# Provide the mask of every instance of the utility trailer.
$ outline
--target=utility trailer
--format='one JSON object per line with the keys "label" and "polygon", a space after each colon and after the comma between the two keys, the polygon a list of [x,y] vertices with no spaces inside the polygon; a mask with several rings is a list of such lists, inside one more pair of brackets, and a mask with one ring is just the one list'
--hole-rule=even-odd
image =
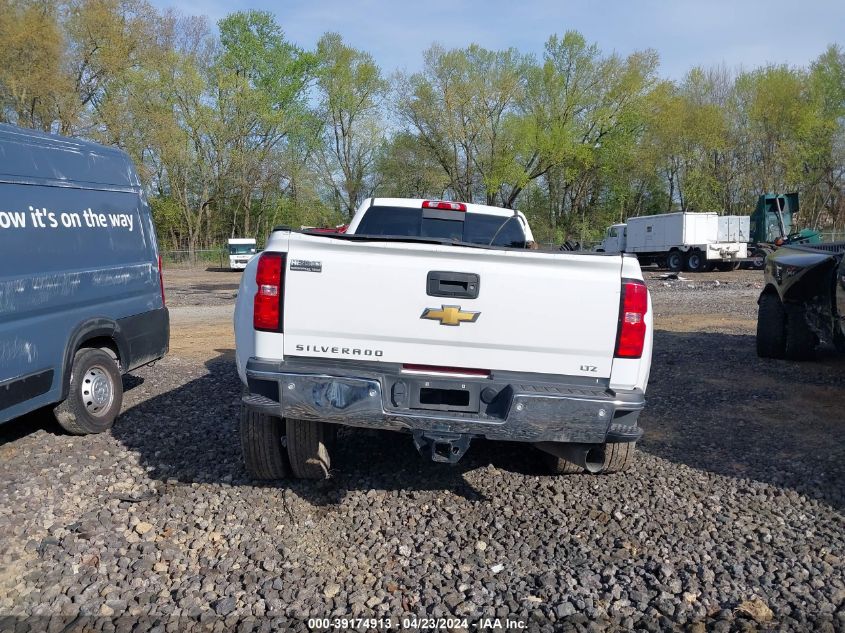
{"label": "utility trailer", "polygon": [[704,272],[716,267],[729,270],[735,267],[737,263],[747,257],[747,240],[740,239],[742,231],[748,232],[748,225],[737,220],[737,216],[729,216],[723,223],[717,213],[678,212],[658,215],[629,218],[627,223],[610,226],[598,251],[612,253],[634,253],[642,265],[655,263],[674,271]]}

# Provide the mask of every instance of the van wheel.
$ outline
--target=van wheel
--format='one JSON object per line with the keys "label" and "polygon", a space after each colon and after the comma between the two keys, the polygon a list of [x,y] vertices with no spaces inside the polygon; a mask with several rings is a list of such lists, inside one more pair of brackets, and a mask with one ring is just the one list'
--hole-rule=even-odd
{"label": "van wheel", "polygon": [[283,444],[285,431],[285,426],[282,419],[264,414],[251,410],[242,404],[240,422],[240,439],[245,468],[250,476],[255,479],[268,480],[281,479],[287,477],[289,473],[289,466],[287,452]]}
{"label": "van wheel", "polygon": [[60,425],[69,433],[79,435],[99,433],[111,428],[122,406],[123,387],[119,369],[114,359],[106,352],[100,349],[86,348],[76,352],[71,369],[71,374],[67,399],[54,408],[55,416]]}
{"label": "van wheel", "polygon": [[757,356],[764,358],[783,359],[785,354],[786,334],[786,313],[778,295],[773,292],[767,292],[760,297],[759,302],[756,341]]}
{"label": "van wheel", "polygon": [[684,259],[680,251],[671,251],[668,255],[666,259],[666,267],[672,272],[680,272],[683,267]]}
{"label": "van wheel", "polygon": [[328,477],[331,467],[330,449],[333,442],[334,433],[335,429],[326,423],[288,418],[286,423],[287,427],[287,448],[292,472],[295,477],[307,479],[324,479]]}
{"label": "van wheel", "polygon": [[803,306],[789,304],[786,308],[786,331],[784,353],[784,357],[789,360],[801,361],[812,360],[815,356],[815,351],[818,344],[818,339],[807,323]]}
{"label": "van wheel", "polygon": [[706,261],[702,252],[697,249],[692,249],[686,254],[685,263],[685,269],[689,272],[704,272]]}

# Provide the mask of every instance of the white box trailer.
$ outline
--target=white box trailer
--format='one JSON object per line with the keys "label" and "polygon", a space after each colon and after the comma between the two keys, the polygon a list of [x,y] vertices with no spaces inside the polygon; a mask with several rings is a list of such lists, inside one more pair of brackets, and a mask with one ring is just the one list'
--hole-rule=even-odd
{"label": "white box trailer", "polygon": [[718,220],[718,242],[750,242],[750,216],[744,216],[733,215],[729,216],[720,216]]}
{"label": "white box trailer", "polygon": [[[678,212],[658,215],[629,218],[627,223],[610,226],[599,250],[607,252],[625,252],[635,254],[642,265],[655,263],[675,271],[685,269],[691,272],[699,272],[708,270],[715,266],[730,268],[747,256],[747,245],[745,240],[735,239],[722,240],[720,234],[720,217],[715,213]],[[725,224],[725,231],[733,231],[738,238],[741,228],[737,221],[733,225],[730,221]]]}

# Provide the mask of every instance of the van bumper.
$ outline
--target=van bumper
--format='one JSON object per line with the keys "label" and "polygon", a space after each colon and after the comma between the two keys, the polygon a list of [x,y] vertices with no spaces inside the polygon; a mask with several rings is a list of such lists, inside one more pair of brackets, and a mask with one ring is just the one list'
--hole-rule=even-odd
{"label": "van bumper", "polygon": [[[584,443],[635,442],[643,435],[637,420],[646,400],[641,390],[622,391],[610,389],[594,380],[590,385],[578,378],[511,372],[495,372],[489,377],[459,377],[402,373],[401,366],[378,363],[348,364],[336,361],[304,360],[273,361],[251,358],[246,367],[248,389],[242,400],[247,408],[272,416],[325,422],[355,427],[437,434],[444,433],[506,441]],[[434,405],[419,402],[422,388],[467,392],[467,406]]]}

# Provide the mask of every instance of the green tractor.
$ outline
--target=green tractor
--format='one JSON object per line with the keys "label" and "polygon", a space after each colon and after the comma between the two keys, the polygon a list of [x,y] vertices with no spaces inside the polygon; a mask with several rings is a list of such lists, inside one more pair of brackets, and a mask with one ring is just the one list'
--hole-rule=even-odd
{"label": "green tractor", "polygon": [[755,209],[750,218],[750,235],[749,252],[752,268],[757,269],[763,268],[766,257],[778,247],[785,244],[814,244],[822,242],[819,232],[809,229],[802,229],[798,232],[793,231],[794,221],[799,211],[799,199],[798,192],[786,194],[765,194],[760,196]]}

